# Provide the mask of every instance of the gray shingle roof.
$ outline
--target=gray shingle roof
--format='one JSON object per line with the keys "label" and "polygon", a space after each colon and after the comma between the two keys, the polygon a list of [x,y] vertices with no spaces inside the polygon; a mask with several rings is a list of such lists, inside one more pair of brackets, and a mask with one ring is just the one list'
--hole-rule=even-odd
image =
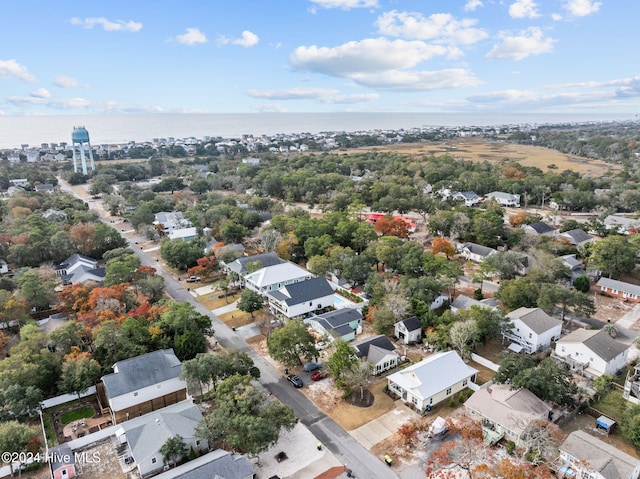
{"label": "gray shingle roof", "polygon": [[622,292],[631,293],[640,296],[640,286],[624,282],[611,279],[605,277],[601,277],[597,282],[597,286],[605,287],[605,288],[617,290]]}
{"label": "gray shingle roof", "polygon": [[495,249],[481,245],[469,242],[464,243],[463,247],[469,250],[473,254],[477,254],[481,256],[485,257],[498,252]]}
{"label": "gray shingle roof", "polygon": [[554,229],[554,228],[550,226],[543,222],[538,222],[528,225],[531,229],[532,229],[538,234],[543,234],[548,233],[555,230]]}
{"label": "gray shingle roof", "polygon": [[407,331],[414,331],[419,329],[421,330],[422,329],[422,325],[420,321],[415,315],[411,317],[400,321],[405,327]]}
{"label": "gray shingle roof", "polygon": [[628,479],[636,467],[640,466],[640,461],[599,439],[591,435],[585,431],[579,430],[571,433],[560,446],[559,449],[575,458],[579,461],[586,461],[591,470],[598,472],[608,479]]}
{"label": "gray shingle roof", "polygon": [[247,263],[258,261],[262,262],[262,267],[267,267],[287,262],[276,255],[278,254],[272,252],[238,258],[232,262],[228,264],[229,268],[240,275],[246,273],[246,267]]}
{"label": "gray shingle roof", "polygon": [[507,314],[508,318],[514,319],[518,318],[533,331],[538,334],[545,332],[553,328],[562,323],[562,321],[551,317],[539,308],[526,308],[522,307]]}
{"label": "gray shingle roof", "polygon": [[139,356],[117,362],[114,366],[114,371],[119,371],[102,377],[102,378],[108,398],[113,398],[151,385],[160,383],[167,380],[178,377],[181,371],[182,364],[175,355],[173,349],[166,349],[152,352]]}
{"label": "gray shingle roof", "polygon": [[193,460],[176,468],[163,473],[154,478],[159,479],[244,479],[248,477],[252,477],[255,473],[251,462],[241,455],[228,452],[221,449],[218,449]]}
{"label": "gray shingle roof", "polygon": [[580,229],[575,229],[559,234],[568,239],[571,243],[576,245],[593,239],[593,237],[585,232],[584,230]]}
{"label": "gray shingle roof", "polygon": [[354,345],[355,350],[356,349],[358,357],[369,357],[369,350],[372,345],[384,349],[388,351],[394,351],[395,347],[388,337],[384,335],[379,335],[367,339],[359,343]]}
{"label": "gray shingle roof", "polygon": [[198,423],[203,417],[197,405],[186,400],[172,405],[130,420],[122,424],[133,456],[137,463],[140,463],[154,454],[158,453],[163,444],[171,437],[179,435],[183,438],[195,437],[195,429]]}
{"label": "gray shingle roof", "polygon": [[596,330],[578,329],[559,340],[558,343],[571,342],[582,343],[596,355],[607,362],[615,358],[629,347],[624,344],[619,342],[614,339],[604,330]]}
{"label": "gray shingle roof", "polygon": [[318,277],[287,285],[277,291],[270,293],[273,298],[280,301],[284,301],[289,306],[294,305],[331,295],[333,294],[333,289],[327,280],[323,277]]}

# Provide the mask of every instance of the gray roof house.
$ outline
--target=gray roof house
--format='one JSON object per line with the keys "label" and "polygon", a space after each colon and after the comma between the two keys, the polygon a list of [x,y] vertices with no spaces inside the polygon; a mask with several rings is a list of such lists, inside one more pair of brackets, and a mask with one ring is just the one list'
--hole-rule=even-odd
{"label": "gray roof house", "polygon": [[582,430],[578,430],[571,433],[559,447],[560,455],[556,463],[558,472],[564,475],[560,477],[586,477],[596,479],[638,479],[640,475],[640,461],[634,457]]}
{"label": "gray roof house", "polygon": [[451,312],[456,312],[460,310],[470,310],[473,306],[495,310],[498,304],[496,298],[487,298],[480,301],[460,293],[450,305]]}
{"label": "gray roof house", "polygon": [[176,211],[174,212],[159,212],[155,214],[155,219],[152,223],[157,226],[161,225],[165,234],[168,234],[173,231],[192,227],[192,223],[187,219],[186,219],[181,211]]}
{"label": "gray roof house", "polygon": [[163,456],[160,449],[168,439],[177,435],[181,436],[188,451],[191,446],[197,451],[204,451],[208,449],[208,443],[196,437],[195,432],[196,427],[203,418],[198,406],[187,400],[169,406],[123,423],[120,428],[115,431],[115,436],[120,444],[127,444],[129,454],[133,459],[133,463],[143,478],[162,470],[164,466]]}
{"label": "gray roof house", "polygon": [[338,338],[348,342],[354,339],[356,335],[362,331],[362,324],[363,316],[359,309],[353,308],[344,308],[331,311],[318,315],[313,315],[303,321],[320,334],[327,340],[332,341]]}
{"label": "gray roof house", "polygon": [[465,408],[482,423],[485,443],[494,444],[504,437],[514,441],[518,445],[526,445],[526,439],[522,436],[528,425],[533,421],[547,421],[552,408],[527,389],[511,389],[509,385],[499,384],[477,390],[464,404]]}
{"label": "gray roof house", "polygon": [[155,479],[252,479],[256,476],[253,466],[250,461],[240,454],[229,452],[221,449],[217,449],[170,470],[155,476]]}
{"label": "gray roof house", "polygon": [[498,253],[496,249],[470,242],[468,242],[458,246],[459,255],[468,260],[480,263],[490,256]]}
{"label": "gray roof house", "polygon": [[551,226],[543,222],[538,222],[528,225],[523,225],[522,227],[525,233],[528,234],[540,236],[544,235],[548,236],[552,236],[556,234],[557,230]]}
{"label": "gray roof house", "polygon": [[422,325],[420,321],[416,316],[413,316],[397,322],[394,326],[394,336],[404,344],[414,343],[420,340],[422,336]]}
{"label": "gray roof house", "polygon": [[303,317],[310,314],[333,306],[334,302],[334,292],[329,282],[323,277],[318,277],[286,285],[276,291],[267,292],[266,296],[272,314],[289,319]]}
{"label": "gray roof house", "polygon": [[609,230],[619,231],[624,234],[630,234],[632,231],[640,229],[640,219],[636,218],[618,215],[608,215],[603,221],[604,226]]}
{"label": "gray roof house", "polygon": [[515,352],[519,352],[523,350],[527,353],[533,353],[542,351],[550,347],[552,342],[560,338],[562,331],[562,321],[551,317],[539,308],[530,308],[522,307],[508,313],[507,317],[510,321],[509,327],[505,328],[502,333],[504,339],[514,342],[508,347]]}
{"label": "gray roof house", "polygon": [[243,276],[248,272],[246,266],[249,263],[260,261],[262,268],[267,267],[287,262],[276,255],[275,251],[266,253],[250,256],[243,256],[226,265],[226,268],[242,276]]}
{"label": "gray roof house", "polygon": [[559,234],[558,237],[567,240],[570,244],[578,246],[586,243],[594,241],[594,237],[590,235],[581,229],[573,229]]}
{"label": "gray roof house", "polygon": [[465,364],[456,351],[448,351],[433,354],[418,362],[388,376],[388,388],[400,396],[402,400],[413,405],[418,411],[422,412],[449,398],[470,385],[479,371]]}
{"label": "gray roof house", "polygon": [[499,205],[507,207],[520,207],[520,202],[521,196],[518,194],[512,194],[504,192],[495,191],[485,195],[485,198],[491,200],[495,200]]}
{"label": "gray roof house", "polygon": [[466,191],[462,192],[456,192],[451,196],[452,200],[463,201],[466,206],[472,206],[476,204],[480,201],[480,197],[476,193],[472,191]]}
{"label": "gray roof house", "polygon": [[376,375],[395,367],[400,363],[401,358],[395,351],[395,347],[386,335],[379,335],[367,339],[353,346],[356,351],[356,355],[360,358],[366,358],[367,362],[370,363],[373,369],[373,374]]}
{"label": "gray roof house", "polygon": [[602,277],[598,280],[597,285],[602,293],[608,296],[617,297],[625,301],[636,302],[640,302],[640,286],[633,284],[611,279],[604,277]]}
{"label": "gray roof house", "polygon": [[114,373],[102,376],[102,387],[98,388],[100,400],[106,402],[111,410],[113,421],[116,424],[184,400],[187,395],[187,382],[179,378],[182,367],[180,360],[175,356],[173,349],[156,351],[117,362],[113,365]]}
{"label": "gray roof house", "polygon": [[614,340],[605,330],[596,330],[578,329],[560,339],[556,343],[555,350],[552,354],[552,358],[563,361],[569,365],[571,369],[591,378],[595,378],[605,375],[614,375],[625,367],[629,350],[629,346]]}
{"label": "gray roof house", "polygon": [[92,258],[76,253],[67,258],[65,261],[56,266],[56,274],[61,280],[64,286],[75,283],[85,283],[91,281],[102,283],[106,275],[106,270],[102,267],[98,267],[98,261]]}

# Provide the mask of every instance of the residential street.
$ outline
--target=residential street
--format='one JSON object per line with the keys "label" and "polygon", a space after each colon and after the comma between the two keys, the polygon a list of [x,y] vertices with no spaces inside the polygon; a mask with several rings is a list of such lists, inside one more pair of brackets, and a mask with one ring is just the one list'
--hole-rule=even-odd
{"label": "residential street", "polygon": [[[176,279],[159,267],[157,262],[148,257],[134,241],[127,239],[129,246],[140,259],[142,265],[154,267],[159,275],[164,278],[166,291],[174,300],[189,303],[199,312],[210,317],[217,341],[224,348],[247,353],[261,372],[260,381],[266,389],[285,404],[289,405],[303,424],[344,464],[348,466],[357,478],[366,478],[387,479],[398,478],[397,474],[380,459],[374,456],[346,431],[334,421],[323,413],[303,394],[291,386],[275,367],[254,351],[242,338],[195,299],[192,294],[184,289]],[[63,180],[59,178],[61,189],[86,201],[89,197],[81,197]],[[93,203],[89,202],[89,207],[97,212],[104,223],[111,224],[103,215],[103,211]]]}

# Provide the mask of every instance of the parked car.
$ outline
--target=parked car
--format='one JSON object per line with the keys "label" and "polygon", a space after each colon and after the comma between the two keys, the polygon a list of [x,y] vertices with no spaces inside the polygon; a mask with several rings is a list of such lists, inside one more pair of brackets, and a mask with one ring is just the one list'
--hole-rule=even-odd
{"label": "parked car", "polygon": [[310,377],[311,377],[311,380],[316,381],[318,381],[325,378],[329,376],[329,372],[325,370],[319,369],[312,373]]}
{"label": "parked car", "polygon": [[313,362],[309,362],[309,363],[304,364],[303,368],[305,372],[312,372],[318,369],[320,369],[321,365],[321,364]]}
{"label": "parked car", "polygon": [[287,380],[297,388],[301,388],[303,385],[302,381],[297,375],[291,374],[287,376]]}
{"label": "parked car", "polygon": [[199,282],[201,281],[201,278],[198,276],[191,276],[186,279],[187,284],[188,283],[192,283]]}

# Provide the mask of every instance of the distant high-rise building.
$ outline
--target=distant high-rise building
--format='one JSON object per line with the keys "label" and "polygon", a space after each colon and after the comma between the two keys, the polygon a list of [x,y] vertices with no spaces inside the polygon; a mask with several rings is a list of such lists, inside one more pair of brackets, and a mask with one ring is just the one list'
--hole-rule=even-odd
{"label": "distant high-rise building", "polygon": [[88,173],[87,160],[87,156],[89,157],[91,170],[95,172],[95,166],[91,146],[90,144],[88,131],[83,127],[75,127],[72,134],[73,157],[74,172],[78,173],[78,158],[81,162],[82,172],[86,176]]}

